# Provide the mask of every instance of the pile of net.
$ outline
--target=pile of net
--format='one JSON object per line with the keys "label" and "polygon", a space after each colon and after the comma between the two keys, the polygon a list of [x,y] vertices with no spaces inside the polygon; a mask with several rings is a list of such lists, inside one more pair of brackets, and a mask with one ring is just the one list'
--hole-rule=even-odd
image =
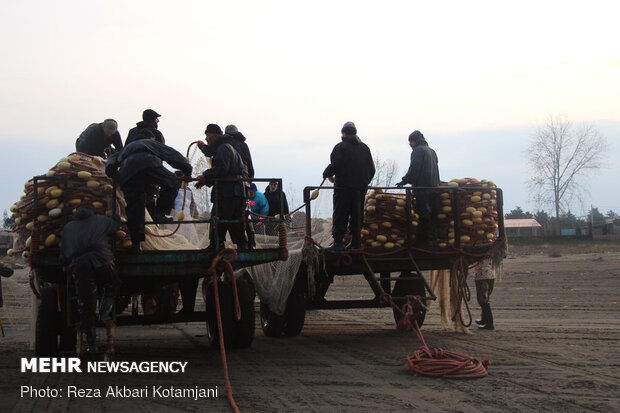
{"label": "pile of net", "polygon": [[[15,248],[9,251],[10,255],[31,250],[34,230],[38,233],[40,242],[36,246],[39,251],[49,248],[57,248],[61,240],[62,229],[65,223],[71,220],[78,207],[87,206],[96,213],[110,216],[116,211],[120,211],[121,218],[126,221],[124,210],[125,202],[121,191],[117,191],[116,198],[118,206],[114,205],[114,189],[111,179],[105,175],[105,162],[101,157],[88,155],[83,153],[73,153],[62,159],[45,174],[37,177],[36,212],[35,208],[34,179],[24,183],[24,194],[19,201],[12,205],[11,210],[15,223],[14,230],[18,235]],[[145,229],[146,240],[142,244],[143,250],[188,249],[196,249],[202,247],[207,242],[208,224],[199,225],[189,224],[177,224],[175,225],[147,225]],[[109,238],[110,245],[118,251],[128,250],[132,245],[127,227],[123,225],[114,235],[114,242]],[[181,189],[179,196],[189,197],[190,191]],[[185,208],[187,219],[191,219],[187,204],[183,208],[177,207],[179,211]],[[147,210],[145,212],[146,221],[152,221]]]}
{"label": "pile of net", "polygon": [[403,193],[391,193],[385,192],[380,189],[376,189],[370,191],[366,197],[364,211],[364,224],[361,233],[362,243],[366,249],[377,249],[388,250],[398,247],[404,247],[408,231],[410,232],[411,242],[415,241],[416,231],[418,226],[419,216],[412,207],[409,214],[411,226],[409,230],[407,227],[406,195]]}
{"label": "pile of net", "polygon": [[480,180],[473,178],[464,178],[460,179],[453,179],[446,185],[451,188],[459,188],[458,195],[458,205],[459,216],[455,217],[454,205],[455,189],[443,189],[439,195],[441,204],[437,216],[438,245],[443,248],[455,246],[455,219],[459,219],[460,227],[460,246],[487,246],[493,243],[497,238],[498,221],[497,202],[497,192],[495,183],[486,179]]}
{"label": "pile of net", "polygon": [[[111,216],[113,212],[113,188],[112,181],[105,175],[105,162],[101,157],[78,153],[73,153],[63,158],[44,175],[37,177],[36,210],[35,206],[35,187],[34,180],[30,180],[24,184],[24,195],[11,208],[15,222],[14,230],[18,235],[17,245],[20,250],[28,250],[31,246],[33,231],[38,231],[41,242],[38,250],[57,247],[59,243],[64,224],[70,220],[78,207],[87,206],[97,213]],[[125,227],[116,232],[116,249],[127,249],[132,245]]]}

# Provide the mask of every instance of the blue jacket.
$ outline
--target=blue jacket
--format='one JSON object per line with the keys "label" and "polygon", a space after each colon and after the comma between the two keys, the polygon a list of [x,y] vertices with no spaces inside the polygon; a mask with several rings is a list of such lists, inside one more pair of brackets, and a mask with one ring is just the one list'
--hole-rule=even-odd
{"label": "blue jacket", "polygon": [[250,202],[251,211],[260,215],[267,216],[269,213],[269,204],[266,198],[263,193],[257,191],[254,197],[249,198]]}

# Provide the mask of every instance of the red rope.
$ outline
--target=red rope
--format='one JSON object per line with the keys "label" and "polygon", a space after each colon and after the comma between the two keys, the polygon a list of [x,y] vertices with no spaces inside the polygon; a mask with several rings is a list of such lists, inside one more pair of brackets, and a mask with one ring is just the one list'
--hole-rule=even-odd
{"label": "red rope", "polygon": [[[227,275],[231,278],[235,300],[235,311],[237,320],[240,320],[241,314],[234,273],[231,263],[236,259],[237,255],[236,249],[227,248],[220,251],[214,259],[208,271],[213,279],[214,293],[219,335],[219,343],[225,381],[225,388],[229,403],[234,412],[238,413],[240,411],[235,401],[232,393],[232,389],[228,372],[228,367],[226,358],[226,354],[221,316],[221,311],[219,297],[219,292],[217,276],[217,265],[223,260]],[[231,260],[224,259],[223,256],[226,252],[232,252],[233,256]]]}
{"label": "red rope", "polygon": [[437,348],[431,350],[427,345],[416,321],[414,319],[414,332],[422,344],[421,348],[412,355],[407,357],[410,373],[415,376],[426,376],[459,379],[478,378],[488,376],[488,368],[491,364],[489,360],[476,358],[462,353],[453,352]]}
{"label": "red rope", "polygon": [[445,350],[437,348],[431,350],[426,343],[418,325],[416,318],[416,309],[424,307],[419,296],[407,296],[407,300],[402,309],[396,305],[389,294],[385,294],[379,298],[385,302],[389,303],[404,316],[399,323],[398,328],[407,331],[413,330],[422,345],[419,350],[415,351],[413,355],[406,358],[409,364],[410,373],[415,376],[426,376],[456,379],[477,378],[488,376],[488,368],[491,364],[489,360],[475,358],[465,354]]}

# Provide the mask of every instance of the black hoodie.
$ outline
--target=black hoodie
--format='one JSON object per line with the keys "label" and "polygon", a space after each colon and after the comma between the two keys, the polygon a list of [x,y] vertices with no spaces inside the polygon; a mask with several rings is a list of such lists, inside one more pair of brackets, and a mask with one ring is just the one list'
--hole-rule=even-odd
{"label": "black hoodie", "polygon": [[367,188],[375,174],[375,168],[370,149],[355,135],[346,135],[342,137],[342,142],[338,143],[333,149],[330,158],[331,162],[323,172],[323,178],[335,176],[334,186],[348,188]]}
{"label": "black hoodie", "polygon": [[61,239],[61,254],[60,258],[61,264],[66,265],[71,264],[75,273],[80,274],[91,271],[113,262],[114,256],[107,247],[106,236],[116,231],[121,226],[121,220],[118,215],[114,215],[110,218],[106,216],[97,214],[86,208],[78,208],[71,221],[66,224],[63,229]]}

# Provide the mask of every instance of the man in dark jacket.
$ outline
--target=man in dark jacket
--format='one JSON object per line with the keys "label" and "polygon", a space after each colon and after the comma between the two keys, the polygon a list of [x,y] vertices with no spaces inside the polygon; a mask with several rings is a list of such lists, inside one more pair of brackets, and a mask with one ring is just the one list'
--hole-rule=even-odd
{"label": "man in dark jacket", "polygon": [[113,265],[114,256],[107,247],[106,236],[115,232],[121,225],[120,217],[116,214],[111,217],[96,214],[88,208],[79,207],[74,215],[72,220],[64,226],[61,238],[61,248],[60,263],[65,267],[70,266],[70,270],[75,283],[78,301],[78,312],[80,316],[81,328],[85,333],[87,342],[86,353],[97,353],[95,319],[98,290],[101,296],[99,314],[100,321],[105,322],[109,332],[114,318],[114,305],[120,282]]}
{"label": "man in dark jacket", "polygon": [[226,233],[230,232],[231,239],[239,249],[247,249],[244,227],[242,220],[246,206],[246,193],[243,179],[248,179],[248,172],[241,156],[234,148],[231,137],[222,134],[220,126],[213,124],[209,124],[205,131],[208,146],[203,146],[203,152],[213,157],[212,167],[197,177],[197,188],[204,186],[213,186],[216,179],[228,178],[228,181],[218,182],[216,186],[211,193],[211,200],[214,205],[213,215],[217,216],[220,220],[240,220],[240,223],[223,223],[218,225],[217,232],[217,245],[215,240],[216,232],[212,230],[210,236],[211,244],[208,248],[219,249],[223,248]]}
{"label": "man in dark jacket", "polygon": [[336,250],[344,250],[343,239],[347,228],[349,224],[351,236],[351,244],[346,247],[356,249],[361,247],[361,231],[363,220],[363,205],[368,186],[375,174],[375,168],[370,149],[360,139],[357,135],[357,130],[353,122],[346,122],[341,131],[343,140],[334,147],[330,156],[331,162],[323,172],[324,179],[335,175],[333,201],[333,215],[332,232],[334,243],[329,249]]}
{"label": "man in dark jacket", "polygon": [[[278,188],[278,181],[270,181],[268,185],[265,189],[264,194],[268,202],[269,206],[269,216],[274,216],[279,215],[283,220],[289,213],[289,208],[286,195],[282,190],[282,199],[280,199]],[[282,200],[282,209],[281,206],[281,202]]]}
{"label": "man in dark jacket", "polygon": [[192,167],[183,155],[174,149],[163,144],[153,138],[134,141],[108,159],[106,166],[106,174],[119,182],[123,191],[127,205],[126,212],[132,243],[132,252],[140,253],[140,242],[144,241],[145,205],[147,187],[157,185],[161,188],[152,220],[157,223],[170,222],[171,218],[166,217],[172,208],[180,186],[177,176],[162,165],[163,160],[173,167],[182,171],[185,176],[191,176]]}
{"label": "man in dark jacket", "polygon": [[232,138],[231,144],[235,150],[239,153],[247,169],[249,179],[253,179],[255,175],[251,154],[248,146],[246,142],[246,137],[240,132],[236,126],[231,124],[226,126],[224,133]]}
{"label": "man in dark jacket", "polygon": [[[111,153],[120,151],[123,147],[121,137],[118,131],[118,125],[116,121],[112,119],[107,119],[100,123],[94,123],[88,126],[80,135],[76,141],[76,151],[95,156],[99,156],[104,158]],[[115,147],[112,150],[111,146]]]}
{"label": "man in dark jacket", "polygon": [[[410,134],[408,138],[409,144],[412,149],[409,168],[402,181],[396,184],[398,186],[409,184],[416,188],[421,187],[436,187],[440,185],[440,180],[438,166],[438,159],[434,150],[430,148],[422,133],[417,130]],[[437,240],[437,233],[435,219],[438,207],[438,191],[431,189],[416,189],[414,195],[416,200],[415,209],[420,217],[420,226],[416,240],[418,245],[428,247],[436,246]]]}
{"label": "man in dark jacket", "polygon": [[165,144],[165,140],[163,134],[158,129],[159,117],[162,116],[152,109],[148,109],[144,111],[142,116],[143,120],[137,123],[137,126],[129,130],[125,144],[126,145],[136,140],[136,138],[140,132],[144,130],[148,130],[155,136],[155,140],[161,143]]}

